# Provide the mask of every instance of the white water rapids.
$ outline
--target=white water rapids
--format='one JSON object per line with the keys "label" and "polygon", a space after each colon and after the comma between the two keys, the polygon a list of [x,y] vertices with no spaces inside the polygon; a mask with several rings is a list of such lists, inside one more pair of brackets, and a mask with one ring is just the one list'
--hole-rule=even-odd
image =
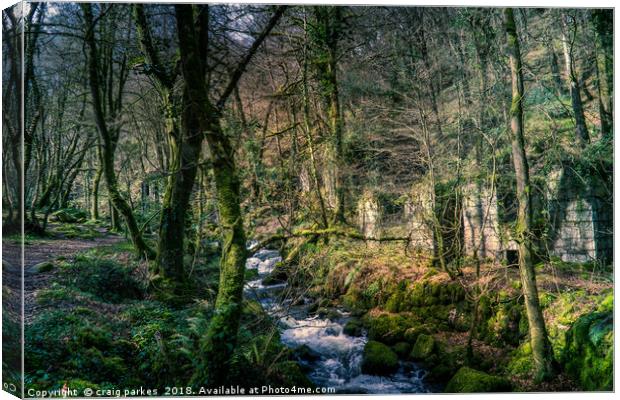
{"label": "white water rapids", "polygon": [[312,353],[310,359],[301,361],[309,372],[308,376],[318,387],[335,387],[338,393],[379,393],[383,394],[398,393],[415,393],[430,392],[423,380],[425,372],[413,363],[402,362],[398,371],[394,374],[387,376],[362,375],[361,368],[364,347],[368,340],[365,334],[359,338],[343,334],[343,328],[350,315],[342,310],[338,310],[341,317],[334,320],[324,319],[307,312],[307,305],[291,305],[291,300],[286,298],[287,283],[281,283],[265,286],[261,281],[272,272],[276,264],[283,259],[277,251],[262,249],[246,260],[246,269],[258,269],[258,278],[246,283],[245,296],[258,300],[262,306],[270,315],[278,320],[281,327],[281,340],[283,344],[294,349],[305,344]]}

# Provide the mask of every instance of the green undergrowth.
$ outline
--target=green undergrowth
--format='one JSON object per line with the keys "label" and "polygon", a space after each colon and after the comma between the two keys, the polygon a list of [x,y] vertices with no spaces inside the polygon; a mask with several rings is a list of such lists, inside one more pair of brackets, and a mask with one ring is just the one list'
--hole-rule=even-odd
{"label": "green undergrowth", "polygon": [[[318,303],[325,301],[342,305],[352,311],[354,317],[344,328],[346,334],[356,336],[366,331],[370,340],[388,346],[400,360],[421,362],[429,371],[427,380],[444,384],[464,366],[512,381],[509,386],[500,385],[503,391],[508,387],[525,391],[543,390],[533,382],[527,318],[517,270],[505,272],[494,277],[492,288],[476,293],[471,281],[466,284],[451,279],[428,263],[406,255],[396,244],[375,247],[353,242],[330,240],[329,244],[320,243],[310,245],[301,253],[300,262],[312,264],[320,273],[315,276],[314,292]],[[538,267],[540,303],[543,309],[550,340],[563,378],[552,385],[554,391],[575,387],[590,390],[605,390],[610,386],[613,346],[613,326],[605,313],[613,308],[613,299],[609,270],[593,264],[563,263],[553,260]],[[568,279],[572,285],[560,287],[555,284],[557,273]],[[469,334],[473,334],[473,348],[468,350]],[[473,298],[478,300],[476,309]]]}
{"label": "green undergrowth", "polygon": [[[60,389],[66,384],[72,389],[96,388],[143,387],[159,388],[162,394],[164,386],[187,386],[195,372],[203,368],[198,353],[212,314],[212,301],[208,299],[173,305],[157,300],[149,288],[137,278],[136,270],[138,263],[115,252],[127,247],[122,244],[82,252],[72,259],[59,262],[53,271],[49,285],[36,293],[37,312],[25,327],[25,380],[27,389]],[[275,324],[257,302],[245,301],[238,344],[230,374],[231,382],[247,387],[261,384],[310,386],[290,350],[281,345]],[[204,286],[205,270],[216,270],[217,261],[195,266],[193,274]]]}
{"label": "green undergrowth", "polygon": [[71,239],[76,239],[93,240],[103,236],[103,234],[95,229],[91,226],[83,224],[67,223],[62,223],[55,226],[51,230],[54,234],[59,235],[64,238]]}

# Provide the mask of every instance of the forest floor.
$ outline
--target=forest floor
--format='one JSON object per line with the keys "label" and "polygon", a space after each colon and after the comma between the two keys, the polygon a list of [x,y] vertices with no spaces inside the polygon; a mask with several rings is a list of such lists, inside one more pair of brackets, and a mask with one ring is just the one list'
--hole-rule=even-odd
{"label": "forest floor", "polygon": [[[49,223],[48,235],[44,237],[27,236],[24,242],[24,320],[27,322],[31,321],[38,307],[36,297],[39,290],[48,288],[56,272],[43,268],[40,272],[37,268],[45,263],[60,260],[70,259],[80,252],[95,248],[119,244],[125,239],[104,227],[89,225],[73,225],[71,232],[88,232],[87,237],[80,237],[73,234],[67,234],[65,224],[57,223]],[[6,288],[15,292],[20,290],[21,274],[21,244],[18,237],[4,238],[2,244],[3,272],[3,284]],[[20,306],[15,304],[10,307],[16,311]]]}

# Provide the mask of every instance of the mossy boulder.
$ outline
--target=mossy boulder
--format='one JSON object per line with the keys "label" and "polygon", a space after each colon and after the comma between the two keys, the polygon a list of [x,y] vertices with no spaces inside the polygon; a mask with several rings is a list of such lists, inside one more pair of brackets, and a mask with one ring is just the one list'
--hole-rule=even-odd
{"label": "mossy boulder", "polygon": [[425,334],[420,334],[417,339],[411,351],[410,356],[413,360],[424,360],[431,356],[434,351],[436,346],[434,338],[432,336]]}
{"label": "mossy boulder", "polygon": [[582,389],[590,391],[605,390],[613,390],[613,312],[596,312],[584,315],[577,320],[566,334],[566,344],[562,356],[562,362],[567,372],[580,383]]}
{"label": "mossy boulder", "polygon": [[406,329],[404,333],[404,337],[405,341],[410,343],[415,344],[419,335],[422,334],[430,335],[434,330],[432,326],[425,324],[423,325],[416,326]]}
{"label": "mossy boulder", "polygon": [[398,368],[398,355],[385,344],[375,341],[370,340],[364,347],[362,367],[362,372],[366,374],[377,375],[388,375],[394,373]]}
{"label": "mossy boulder", "polygon": [[273,270],[262,280],[262,284],[266,286],[282,283],[286,282],[290,273],[288,265],[282,262],[278,262],[275,266]]}
{"label": "mossy boulder", "polygon": [[406,330],[414,326],[415,322],[399,314],[382,314],[377,316],[373,316],[367,315],[364,319],[364,323],[368,330],[368,335],[369,339],[379,341],[391,345],[395,344],[399,342],[405,341],[405,334]]}
{"label": "mossy boulder", "polygon": [[512,301],[507,303],[500,303],[495,314],[487,321],[488,331],[487,341],[498,345],[509,344],[514,346],[518,345],[520,341],[523,337],[521,327],[521,318],[524,312],[524,307],[516,301]]}
{"label": "mossy boulder", "polygon": [[66,209],[61,209],[51,214],[57,221],[65,223],[71,223],[84,222],[88,218],[88,214],[85,210],[74,208],[64,208]]}
{"label": "mossy boulder", "polygon": [[507,379],[488,374],[468,367],[461,367],[458,371],[450,380],[445,388],[444,392],[449,393],[470,393],[493,392],[507,392],[511,391],[511,387],[510,383]]}
{"label": "mossy boulder", "polygon": [[459,283],[455,282],[448,283],[444,282],[436,282],[427,280],[423,280],[415,283],[409,288],[402,301],[399,311],[404,311],[416,307],[439,305],[446,305],[455,304],[465,299],[465,292],[463,288]]}
{"label": "mossy boulder", "polygon": [[400,359],[406,359],[408,358],[412,348],[411,344],[407,342],[399,342],[392,346],[393,351],[397,354]]}
{"label": "mossy boulder", "polygon": [[348,320],[343,329],[343,333],[347,335],[355,337],[359,337],[363,335],[363,331],[364,331],[362,322],[358,319],[356,318],[352,318]]}
{"label": "mossy boulder", "polygon": [[43,273],[48,272],[54,269],[55,267],[54,263],[50,261],[45,261],[40,263],[36,264],[29,268],[30,271],[34,273]]}
{"label": "mossy boulder", "polygon": [[315,361],[321,358],[321,354],[313,350],[307,345],[303,344],[295,348],[292,353],[295,358],[300,361]]}

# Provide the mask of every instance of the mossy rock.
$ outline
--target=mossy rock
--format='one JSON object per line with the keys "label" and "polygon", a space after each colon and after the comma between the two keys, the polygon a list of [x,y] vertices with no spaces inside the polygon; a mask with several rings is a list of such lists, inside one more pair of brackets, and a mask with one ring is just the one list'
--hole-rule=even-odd
{"label": "mossy rock", "polygon": [[524,311],[524,307],[514,301],[507,303],[501,303],[497,308],[496,312],[487,322],[487,342],[498,345],[509,344],[514,346],[518,345],[522,337],[521,317]]}
{"label": "mossy rock", "polygon": [[434,331],[432,326],[426,324],[422,325],[416,326],[406,329],[404,333],[404,337],[405,341],[410,343],[415,344],[420,334],[424,334],[429,335]]}
{"label": "mossy rock", "polygon": [[364,347],[362,367],[362,372],[366,374],[377,375],[389,375],[397,371],[398,367],[398,355],[385,344],[375,341],[370,340]]}
{"label": "mossy rock", "polygon": [[47,272],[52,271],[55,267],[54,263],[50,261],[45,261],[40,263],[36,264],[29,268],[29,270],[35,273],[43,273]]}
{"label": "mossy rock", "polygon": [[363,335],[364,331],[362,322],[357,318],[350,318],[344,326],[343,331],[344,334],[355,337],[359,337]]}
{"label": "mossy rock", "polygon": [[64,223],[74,223],[78,222],[78,219],[66,210],[59,210],[55,212],[51,215],[58,221]]}
{"label": "mossy rock", "polygon": [[391,295],[388,299],[383,308],[389,312],[397,313],[395,312],[405,311],[403,306],[403,302],[405,297],[405,295],[402,290],[398,290]]}
{"label": "mossy rock", "polygon": [[426,379],[430,382],[443,383],[447,382],[464,364],[467,356],[467,350],[466,346],[452,346],[440,341],[436,341],[434,353],[431,356],[424,360],[429,372]]}
{"label": "mossy rock", "polygon": [[495,376],[467,367],[461,367],[458,371],[449,381],[444,391],[446,393],[471,393],[494,392],[507,392],[511,391],[511,387],[510,383],[507,379]]}
{"label": "mossy rock", "polygon": [[397,354],[400,359],[406,359],[408,358],[412,348],[411,344],[407,342],[399,342],[392,346],[393,351]]}
{"label": "mossy rock", "polygon": [[580,383],[582,389],[590,391],[608,391],[613,389],[613,312],[594,312],[580,317],[573,325],[566,334],[566,344],[562,356],[562,362],[567,372]]}
{"label": "mossy rock", "polygon": [[262,284],[267,286],[286,282],[290,273],[288,265],[282,262],[278,262],[275,266],[271,273],[262,280]]}
{"label": "mossy rock", "polygon": [[506,371],[512,375],[517,376],[526,376],[530,374],[533,369],[532,358],[531,354],[532,354],[531,346],[529,340],[528,340],[523,343],[516,349],[512,352],[510,360],[506,367]]}
{"label": "mossy rock", "polygon": [[321,358],[321,354],[313,350],[307,345],[303,344],[295,348],[292,353],[294,357],[298,360],[303,361],[315,361]]}
{"label": "mossy rock", "polygon": [[258,278],[259,276],[258,270],[256,269],[246,269],[245,272],[245,280],[248,281],[254,280]]}
{"label": "mossy rock", "polygon": [[365,325],[368,329],[368,335],[369,339],[379,341],[387,344],[392,345],[405,340],[405,333],[407,329],[413,327],[414,323],[413,321],[399,314],[382,314],[375,317],[367,315],[363,320]]}
{"label": "mossy rock", "polygon": [[435,341],[433,337],[429,335],[424,334],[420,334],[417,339],[411,351],[410,356],[413,360],[424,360],[431,356],[435,349]]}

